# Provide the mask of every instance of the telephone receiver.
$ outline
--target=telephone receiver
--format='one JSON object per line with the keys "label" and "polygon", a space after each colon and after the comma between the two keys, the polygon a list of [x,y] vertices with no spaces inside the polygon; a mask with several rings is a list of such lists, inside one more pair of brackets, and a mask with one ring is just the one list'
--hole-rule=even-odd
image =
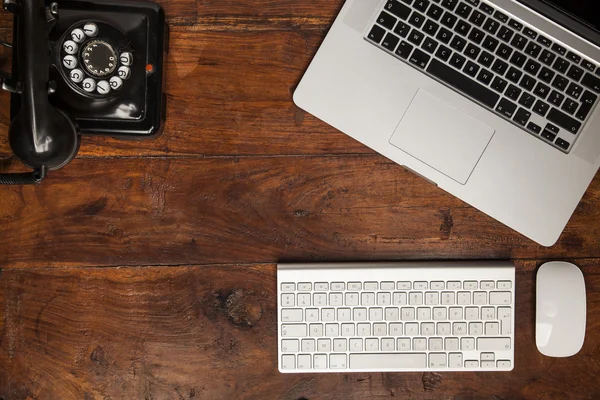
{"label": "telephone receiver", "polygon": [[0,184],[38,184],[45,178],[48,172],[57,170],[68,164],[78,153],[82,134],[106,135],[118,138],[152,138],[160,135],[166,116],[166,97],[164,93],[164,63],[168,49],[168,29],[162,8],[154,3],[142,1],[91,0],[78,0],[50,2],[46,0],[3,0],[4,10],[14,13],[13,56],[12,75],[0,74],[1,88],[11,92],[11,121],[9,131],[9,144],[17,159],[34,171],[30,173],[0,174]]}

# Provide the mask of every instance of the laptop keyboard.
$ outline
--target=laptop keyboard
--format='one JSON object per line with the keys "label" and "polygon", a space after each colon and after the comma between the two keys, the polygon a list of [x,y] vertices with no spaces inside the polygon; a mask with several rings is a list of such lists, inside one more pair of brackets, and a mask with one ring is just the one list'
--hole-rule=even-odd
{"label": "laptop keyboard", "polygon": [[489,109],[519,127],[564,152],[569,152],[598,102],[600,94],[600,67],[595,63],[570,50],[566,46],[513,18],[490,4],[477,0],[387,0],[365,38],[403,61]]}

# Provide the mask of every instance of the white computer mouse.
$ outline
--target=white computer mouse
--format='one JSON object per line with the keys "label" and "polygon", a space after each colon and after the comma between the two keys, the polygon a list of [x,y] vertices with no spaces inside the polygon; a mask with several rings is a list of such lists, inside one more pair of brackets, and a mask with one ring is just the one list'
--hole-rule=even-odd
{"label": "white computer mouse", "polygon": [[540,266],[537,275],[536,312],[536,343],[539,350],[542,354],[552,357],[566,357],[573,356],[581,350],[584,342],[586,326],[586,292],[583,274],[577,266],[566,262],[550,262]]}

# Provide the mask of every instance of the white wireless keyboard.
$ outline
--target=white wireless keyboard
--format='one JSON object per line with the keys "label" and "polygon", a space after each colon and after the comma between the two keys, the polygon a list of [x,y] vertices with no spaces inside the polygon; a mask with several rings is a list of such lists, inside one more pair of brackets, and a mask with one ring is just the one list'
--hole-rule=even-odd
{"label": "white wireless keyboard", "polygon": [[403,262],[398,263],[322,264],[278,264],[278,356],[279,370],[284,373],[331,372],[477,371],[511,371],[514,366],[514,305],[515,267],[509,262],[441,262],[431,263]]}

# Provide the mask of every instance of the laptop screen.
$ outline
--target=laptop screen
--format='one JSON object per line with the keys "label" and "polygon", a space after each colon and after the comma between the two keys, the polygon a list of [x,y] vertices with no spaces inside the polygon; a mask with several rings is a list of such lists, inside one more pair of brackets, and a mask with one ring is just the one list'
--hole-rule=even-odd
{"label": "laptop screen", "polygon": [[546,3],[567,13],[599,31],[600,31],[600,14],[598,11],[598,6],[597,1],[593,0],[542,0]]}

